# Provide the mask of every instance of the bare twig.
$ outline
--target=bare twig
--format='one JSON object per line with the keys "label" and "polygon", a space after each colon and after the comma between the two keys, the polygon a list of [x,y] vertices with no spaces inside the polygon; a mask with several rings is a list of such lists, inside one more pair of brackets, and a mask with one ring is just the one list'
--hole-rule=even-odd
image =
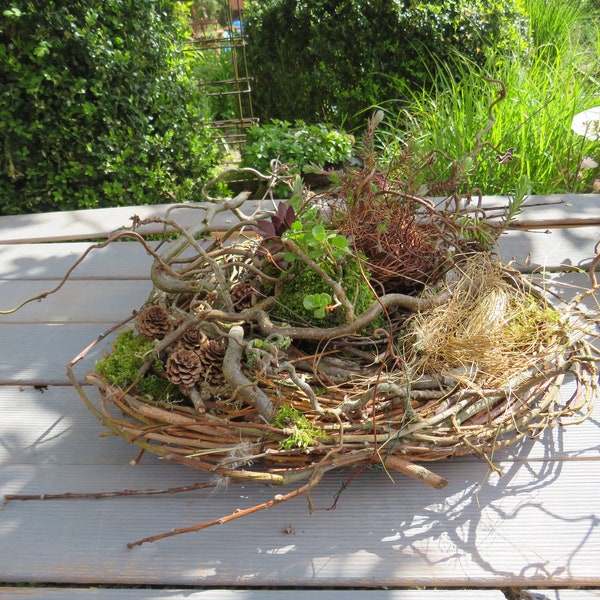
{"label": "bare twig", "polygon": [[174,529],[168,532],[146,537],[136,541],[127,544],[128,549],[148,543],[152,543],[159,540],[187,533],[196,532],[217,525],[221,525],[259,511],[271,508],[276,505],[285,502],[303,494],[306,494],[319,483],[323,475],[322,471],[318,470],[314,471],[312,476],[308,483],[293,491],[286,494],[278,494],[269,500],[246,509],[237,510],[229,515],[189,527]]}
{"label": "bare twig", "polygon": [[214,487],[215,484],[211,482],[203,482],[190,485],[161,489],[131,490],[127,489],[115,491],[82,493],[75,493],[69,492],[53,494],[5,494],[3,500],[3,505],[7,504],[11,501],[22,501],[37,500],[41,501],[58,500],[87,499],[99,499],[130,496],[142,496],[173,494]]}

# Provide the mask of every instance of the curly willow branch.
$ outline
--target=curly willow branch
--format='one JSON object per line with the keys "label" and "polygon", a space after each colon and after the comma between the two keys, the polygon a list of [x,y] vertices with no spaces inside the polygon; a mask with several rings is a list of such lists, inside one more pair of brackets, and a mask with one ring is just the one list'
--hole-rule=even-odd
{"label": "curly willow branch", "polygon": [[96,243],[88,247],[76,261],[71,266],[56,286],[50,289],[28,298],[24,300],[14,307],[7,310],[0,310],[0,315],[8,315],[16,312],[29,303],[42,300],[51,295],[59,291],[65,284],[73,272],[86,258],[92,251],[106,247],[111,243],[124,238],[131,238],[141,243],[145,250],[149,254],[156,260],[160,260],[160,256],[151,248],[143,237],[137,232],[128,230],[120,231],[111,235],[108,239],[103,242]]}

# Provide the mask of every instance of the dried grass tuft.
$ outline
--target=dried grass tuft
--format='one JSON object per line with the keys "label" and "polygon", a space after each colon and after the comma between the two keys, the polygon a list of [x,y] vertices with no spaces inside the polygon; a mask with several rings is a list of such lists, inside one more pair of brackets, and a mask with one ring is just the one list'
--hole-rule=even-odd
{"label": "dried grass tuft", "polygon": [[507,270],[489,254],[479,253],[466,258],[446,277],[445,288],[452,293],[448,303],[414,315],[408,322],[408,333],[403,340],[404,351],[416,374],[439,374],[443,376],[463,375],[486,387],[501,387],[522,373],[536,368],[540,369],[565,350],[569,341],[566,322],[555,308],[548,306],[523,279],[510,278]]}

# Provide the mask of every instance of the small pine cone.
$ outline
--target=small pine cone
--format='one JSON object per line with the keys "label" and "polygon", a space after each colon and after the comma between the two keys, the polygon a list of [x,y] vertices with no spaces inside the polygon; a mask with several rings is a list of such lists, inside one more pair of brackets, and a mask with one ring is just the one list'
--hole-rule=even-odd
{"label": "small pine cone", "polygon": [[165,369],[166,376],[171,383],[187,388],[193,387],[200,378],[202,372],[203,366],[199,357],[193,350],[183,348],[179,348],[170,355],[166,362]]}
{"label": "small pine cone", "polygon": [[249,283],[238,283],[232,287],[230,294],[235,308],[238,312],[251,307],[256,303],[256,289]]}
{"label": "small pine cone", "polygon": [[206,383],[214,385],[221,385],[225,383],[223,372],[223,361],[226,348],[221,342],[214,340],[206,339],[197,353],[202,366],[202,370],[201,377]]}
{"label": "small pine cone", "polygon": [[152,339],[163,339],[172,329],[172,321],[168,313],[161,306],[152,305],[144,308],[138,313],[135,326],[140,335]]}
{"label": "small pine cone", "polygon": [[196,326],[190,326],[184,333],[179,340],[180,346],[187,349],[196,351],[200,349],[205,341],[207,340],[206,335],[202,332],[200,328]]}

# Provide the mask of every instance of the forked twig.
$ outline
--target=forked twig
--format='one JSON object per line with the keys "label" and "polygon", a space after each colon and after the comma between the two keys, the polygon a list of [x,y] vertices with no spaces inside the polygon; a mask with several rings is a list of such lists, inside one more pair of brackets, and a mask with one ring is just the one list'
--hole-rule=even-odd
{"label": "forked twig", "polygon": [[[246,509],[237,510],[229,515],[215,519],[189,527],[174,529],[170,531],[143,538],[127,544],[128,549],[148,543],[152,543],[159,540],[187,533],[196,532],[217,525],[224,524],[262,510],[268,509],[278,504],[285,502],[303,494],[307,494],[322,480],[323,472],[321,469],[315,469],[311,478],[306,484],[287,494],[278,494],[268,501],[255,505]],[[309,499],[309,506],[313,506],[312,505]]]}

